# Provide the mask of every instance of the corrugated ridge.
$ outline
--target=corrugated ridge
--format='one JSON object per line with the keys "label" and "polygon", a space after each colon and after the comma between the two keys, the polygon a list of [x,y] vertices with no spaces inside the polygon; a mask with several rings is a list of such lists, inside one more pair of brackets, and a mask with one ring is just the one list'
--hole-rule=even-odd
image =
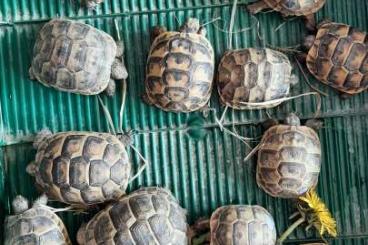
{"label": "corrugated ridge", "polygon": [[[170,189],[179,200],[182,206],[187,209],[189,221],[194,222],[198,217],[209,216],[218,206],[230,204],[256,204],[261,205],[268,209],[274,217],[279,235],[291,222],[287,218],[295,211],[291,201],[273,198],[269,196],[257,187],[255,180],[255,156],[248,163],[243,163],[243,159],[250,149],[236,139],[222,132],[216,128],[211,128],[207,137],[201,141],[194,141],[186,135],[185,131],[167,131],[134,135],[135,145],[144,156],[149,160],[150,164],[144,173],[128,187],[130,192],[142,186],[163,186]],[[367,116],[325,119],[325,126],[320,132],[323,156],[323,161],[318,191],[338,221],[339,239],[368,239],[368,224],[366,219],[368,212],[367,188],[368,166],[364,163],[368,161],[368,153],[365,147],[368,143],[367,130]],[[5,147],[6,205],[17,194],[22,194],[31,199],[37,196],[33,187],[33,179],[25,173],[25,167],[34,157],[35,152],[30,144],[23,144]],[[76,230],[81,222],[88,219],[86,216],[63,214],[62,216],[74,239]],[[255,137],[263,133],[260,127],[237,126],[232,129],[243,135]],[[295,234],[290,237],[290,242],[295,243],[315,238],[315,234],[311,232],[305,233],[300,227]],[[130,159],[134,162],[134,172],[139,168],[140,160],[137,154],[129,150]]]}
{"label": "corrugated ridge", "polygon": [[[100,5],[94,10],[88,10],[85,8],[79,8],[78,0],[68,0],[46,1],[18,0],[3,0],[0,4],[0,22],[15,22],[36,21],[48,19],[55,16],[74,18],[86,18],[116,15],[131,15],[150,12],[161,12],[182,9],[192,9],[227,6],[231,4],[229,0],[193,1],[180,1],[182,0],[168,1],[159,0],[153,1],[140,1],[132,0],[128,1],[124,0],[114,1],[105,0],[105,3]],[[239,1],[239,3],[244,3],[247,1]]]}
{"label": "corrugated ridge", "polygon": [[[5,154],[0,179],[5,181],[5,193],[1,181],[0,188],[2,206],[8,208],[9,202],[18,192],[29,197],[36,197],[32,179],[24,173],[26,164],[35,157],[30,144],[19,143],[33,140],[32,136],[45,126],[55,131],[82,130],[107,131],[107,126],[97,98],[62,93],[27,80],[27,72],[34,40],[45,19],[60,12],[62,16],[70,16],[100,28],[115,36],[112,20],[116,17],[127,48],[126,59],[129,71],[127,106],[124,121],[124,130],[135,129],[139,134],[135,136],[135,144],[151,163],[148,169],[129,187],[130,191],[142,186],[159,185],[169,187],[187,210],[191,222],[201,216],[207,216],[219,206],[231,203],[260,204],[268,208],[275,218],[279,234],[291,223],[286,219],[294,210],[288,201],[271,198],[258,189],[254,179],[255,161],[242,166],[242,159],[250,150],[233,138],[220,132],[211,116],[205,126],[211,131],[205,141],[195,142],[187,137],[184,130],[188,115],[167,113],[146,105],[138,98],[142,92],[146,57],[149,47],[149,28],[158,23],[174,31],[179,25],[175,18],[182,22],[187,16],[197,16],[203,24],[218,16],[228,19],[231,4],[227,2],[198,0],[188,1],[137,1],[111,0],[96,13],[80,13],[76,15],[70,10],[70,5],[60,1],[5,0],[0,2],[0,21],[18,23],[13,26],[0,26],[0,102],[5,133],[5,144],[17,144],[0,148]],[[340,100],[334,91],[310,78],[313,84],[330,95],[322,101],[322,117],[340,117],[325,119],[326,126],[320,133],[324,153],[322,169],[318,191],[336,216],[339,224],[340,236],[333,244],[368,244],[368,212],[367,187],[368,171],[366,163],[368,159],[367,140],[367,93],[362,93],[348,100]],[[288,21],[278,32],[274,31],[284,20],[276,13],[258,15],[265,40],[274,46],[282,47],[299,44],[306,32],[301,20]],[[337,21],[354,25],[364,30],[368,30],[368,2],[363,0],[336,0],[327,2],[326,6],[318,15],[319,20],[329,17]],[[313,99],[306,97],[266,111],[274,117],[283,118],[286,112],[296,111],[305,119],[313,116],[315,103]],[[225,125],[258,123],[267,117],[265,111],[230,112],[226,116]],[[227,45],[227,35],[212,24],[207,26],[209,39],[214,46],[217,64]],[[256,29],[235,34],[233,48],[252,47],[256,45]],[[73,239],[79,225],[86,217],[69,214],[63,216]],[[118,125],[118,112],[121,97],[119,93],[114,99],[101,96],[112,113],[115,125]],[[239,30],[253,25],[252,18],[239,8],[235,29]],[[243,135],[251,137],[261,135],[261,130],[251,125],[233,127]],[[291,237],[288,244],[300,244],[307,237],[312,239],[316,235],[299,230]],[[292,95],[309,91],[308,87],[302,82],[292,90]],[[220,113],[223,108],[219,107],[217,92],[214,88],[211,104]],[[136,172],[140,162],[138,156],[129,151]],[[339,118],[344,115],[359,115]],[[222,22],[216,22],[221,28]]]}
{"label": "corrugated ridge", "polygon": [[[105,131],[107,127],[96,96],[80,96],[57,91],[53,89],[45,87],[39,83],[29,81],[27,77],[28,67],[31,61],[33,44],[37,34],[43,24],[28,24],[9,27],[2,27],[1,54],[1,68],[2,72],[0,98],[6,135],[5,145],[30,140],[35,133],[46,126],[56,131],[75,130],[88,130]],[[221,8],[201,9],[136,15],[116,18],[126,47],[126,61],[130,75],[128,82],[128,93],[124,123],[124,128],[142,131],[152,131],[166,129],[173,130],[184,125],[187,118],[186,114],[167,113],[148,105],[144,104],[140,98],[144,90],[143,86],[146,58],[149,48],[149,31],[152,26],[159,24],[167,26],[172,31],[179,27],[176,18],[182,22],[187,16],[196,16],[204,23],[219,16],[225,19],[229,17],[230,7],[226,6]],[[276,33],[271,31],[283,22],[281,17],[275,13],[258,15],[262,28],[262,32],[266,41],[274,46],[281,47],[299,43],[305,33],[301,21],[293,21],[288,23]],[[310,78],[314,85],[330,95],[323,99],[321,117],[327,117],[341,115],[363,114],[367,113],[367,93],[362,93],[348,100],[340,100],[336,92]],[[304,118],[314,117],[315,103],[314,98],[304,97],[305,98],[287,102],[277,108],[267,110],[268,114],[278,118],[283,118],[286,112],[296,111]],[[242,124],[257,123],[267,118],[265,110],[241,111],[230,111],[226,115],[225,124]],[[209,39],[213,44],[218,62],[227,46],[227,34],[218,29],[224,24],[219,21],[214,24],[207,25]],[[254,47],[256,43],[256,30],[240,32],[234,36],[234,48]],[[254,20],[244,11],[239,8],[235,30],[239,30],[254,25]],[[91,19],[85,21],[115,36],[112,19]],[[108,99],[103,96],[111,111],[116,126],[121,96],[119,94],[112,99]],[[223,110],[219,105],[219,101],[216,88],[214,88],[210,106],[216,109],[218,118]],[[290,93],[294,95],[310,91],[307,85],[301,81]],[[358,23],[351,23],[364,29],[368,28],[368,18],[365,14]],[[337,5],[352,12],[351,4],[346,3]],[[320,15],[331,16],[330,4]],[[214,119],[212,114],[207,125],[215,125]],[[358,13],[364,14],[366,10],[359,8]],[[345,21],[342,17],[336,16],[337,21]],[[289,36],[285,33],[296,33]]]}

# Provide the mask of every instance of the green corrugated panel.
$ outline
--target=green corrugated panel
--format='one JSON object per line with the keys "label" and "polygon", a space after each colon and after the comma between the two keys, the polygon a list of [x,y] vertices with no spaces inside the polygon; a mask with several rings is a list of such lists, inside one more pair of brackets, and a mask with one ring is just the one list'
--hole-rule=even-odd
{"label": "green corrugated panel", "polygon": [[[1,100],[6,142],[8,144],[31,140],[30,136],[45,126],[57,131],[74,129],[105,130],[104,123],[98,120],[100,111],[96,97],[87,97],[64,93],[47,88],[36,82],[29,81],[27,77],[28,67],[31,61],[33,44],[38,31],[44,23],[30,22],[1,27],[0,68],[4,72],[0,74],[1,82]],[[150,45],[148,41],[150,27],[158,24],[165,25],[170,29],[177,29],[179,25],[175,19],[182,21],[189,16],[198,16],[203,24],[219,16],[228,20],[231,8],[228,4],[221,7],[215,6],[211,7],[187,9],[183,11],[154,12],[120,16],[116,17],[119,23],[121,34],[127,48],[126,59],[130,73],[127,109],[124,124],[125,128],[130,129],[143,130],[174,129],[185,124],[187,115],[182,114],[166,113],[144,104],[139,98],[143,91],[143,86],[146,57]],[[305,33],[302,22],[298,21],[289,22],[278,32],[272,31],[284,21],[278,14],[259,15],[265,41],[274,46],[288,46],[300,43]],[[368,109],[365,105],[367,100],[367,93],[363,93],[348,100],[340,100],[336,92],[314,80],[313,84],[330,95],[322,102],[322,116],[327,117],[339,115],[366,114]],[[269,114],[281,118],[288,111],[297,111],[304,117],[310,117],[314,114],[315,103],[313,98],[307,97],[285,104],[273,110],[268,110]],[[338,1],[334,1],[336,9],[355,11],[362,21],[345,21],[364,29],[368,29],[367,2],[355,0],[355,4],[351,1],[343,4]],[[225,123],[245,124],[258,122],[266,117],[265,111],[228,112]],[[227,34],[220,31],[218,26],[224,24],[218,21],[215,25],[208,25],[208,35],[215,48],[217,62],[227,47]],[[234,48],[256,46],[256,30],[240,33],[234,36]],[[97,18],[88,18],[84,21],[108,32],[114,35],[112,22],[113,18],[108,16]],[[253,25],[252,19],[244,10],[238,11],[236,29]],[[114,100],[109,100],[109,105],[114,114],[114,120],[117,124],[117,119],[120,97],[116,96]],[[293,95],[311,91],[305,82],[301,82],[291,90]],[[329,4],[321,13],[319,19],[323,19],[322,15],[331,17],[334,10]],[[210,105],[220,111],[216,90],[214,90]],[[335,18],[338,22],[346,19],[343,13]],[[212,117],[207,125],[215,125]],[[351,6],[361,6],[353,10]],[[24,99],[28,103],[21,103]]]}
{"label": "green corrugated panel", "polygon": [[[289,223],[288,216],[294,212],[290,201],[270,197],[259,189],[255,181],[255,158],[247,164],[243,164],[243,158],[250,151],[237,140],[228,135],[224,135],[218,128],[212,126],[209,130],[209,134],[203,141],[195,142],[186,135],[185,130],[141,133],[135,136],[135,143],[140,151],[147,157],[151,164],[141,177],[130,186],[129,190],[136,189],[140,186],[157,185],[171,189],[182,205],[187,209],[190,223],[199,217],[208,215],[219,206],[230,203],[259,204],[267,208],[274,215],[279,233],[286,228]],[[325,126],[320,133],[321,140],[323,147],[323,163],[318,190],[337,219],[340,239],[368,238],[368,222],[367,218],[368,206],[367,194],[368,164],[363,164],[368,161],[367,115],[354,117],[326,119]],[[8,146],[4,148],[5,156],[4,160],[6,189],[5,196],[10,199],[21,193],[31,198],[36,196],[32,178],[25,173],[26,164],[34,158],[34,151],[30,143]],[[71,234],[75,234],[76,229],[85,216],[70,215],[63,215]],[[246,134],[254,137],[260,134],[261,130],[257,127],[251,126],[238,126],[234,128],[242,134]],[[306,237],[313,238],[315,233],[306,233],[300,228],[294,237],[290,238],[301,240]],[[138,156],[129,152],[136,170],[139,162]]]}
{"label": "green corrugated panel", "polygon": [[[293,211],[289,201],[271,198],[257,188],[255,181],[255,161],[243,165],[242,160],[249,150],[237,140],[221,132],[216,125],[212,114],[204,126],[210,130],[206,140],[196,142],[187,137],[185,130],[188,115],[167,113],[144,104],[140,98],[142,93],[146,58],[149,48],[149,31],[152,26],[159,24],[167,26],[171,30],[177,29],[187,16],[195,16],[205,23],[219,16],[228,21],[232,2],[216,0],[168,0],[164,1],[108,0],[94,12],[81,11],[75,12],[69,0],[45,0],[41,1],[23,0],[2,0],[0,4],[0,134],[1,153],[0,192],[1,206],[8,212],[8,202],[17,194],[24,194],[28,197],[36,197],[32,179],[24,173],[26,164],[33,159],[35,153],[31,146],[34,134],[41,129],[47,127],[53,131],[82,130],[107,131],[107,126],[96,96],[80,96],[57,91],[28,80],[27,73],[32,55],[32,49],[37,33],[46,20],[57,15],[77,19],[97,27],[115,36],[112,20],[117,19],[126,48],[126,61],[130,75],[128,81],[128,94],[123,127],[127,130],[135,129],[135,144],[150,161],[150,167],[128,189],[133,190],[141,186],[156,185],[169,187],[187,210],[191,223],[198,217],[208,215],[218,206],[231,203],[260,204],[268,208],[275,217],[279,233],[289,225],[287,217]],[[319,187],[319,191],[338,220],[340,235],[335,244],[368,244],[368,202],[367,198],[368,162],[367,111],[368,92],[362,93],[348,100],[340,100],[335,91],[310,78],[313,85],[330,95],[323,99],[321,116],[325,118],[325,127],[320,133],[323,149],[323,164]],[[288,21],[278,32],[274,31],[284,20],[276,13],[258,15],[264,39],[271,45],[281,47],[299,44],[306,33],[301,20]],[[356,26],[368,30],[368,2],[364,0],[329,0],[325,7],[318,15],[319,20],[328,18]],[[259,136],[262,132],[255,124],[266,118],[266,111],[227,112],[225,125],[249,137]],[[267,111],[272,116],[282,118],[288,111],[296,111],[304,118],[312,118],[316,104],[312,98],[306,97]],[[224,23],[220,21],[207,26],[209,39],[214,47],[217,63],[227,47],[227,34],[220,30]],[[256,45],[256,30],[234,34],[233,48],[252,47]],[[239,8],[235,26],[236,30],[251,26],[253,22],[249,14]],[[88,217],[68,214],[63,217],[73,237],[80,222]],[[120,94],[113,98],[102,97],[112,112],[115,125],[117,125],[120,99]],[[297,244],[303,239],[316,237],[313,233],[306,234],[300,229],[295,237],[291,237],[291,244]],[[311,91],[305,83],[301,82],[291,90],[293,95]],[[221,113],[217,93],[215,89],[211,101],[211,106]],[[139,162],[138,156],[130,152],[136,170]]]}

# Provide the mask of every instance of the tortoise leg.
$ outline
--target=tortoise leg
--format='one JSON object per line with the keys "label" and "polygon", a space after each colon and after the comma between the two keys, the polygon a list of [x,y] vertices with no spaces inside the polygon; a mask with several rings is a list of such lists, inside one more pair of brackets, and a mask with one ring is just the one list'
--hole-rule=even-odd
{"label": "tortoise leg", "polygon": [[124,63],[123,61],[117,58],[116,57],[112,65],[111,71],[111,75],[114,80],[120,80],[125,79],[128,77],[128,73]]}
{"label": "tortoise leg", "polygon": [[207,31],[204,27],[200,27],[197,33],[198,34],[204,37],[206,37]]}
{"label": "tortoise leg", "polygon": [[315,32],[316,30],[316,23],[314,14],[309,15],[305,16],[305,23],[307,30],[312,31],[310,32]]}
{"label": "tortoise leg", "polygon": [[198,220],[197,220],[195,224],[193,225],[192,229],[197,232],[199,231],[203,231],[211,229],[210,228],[210,220],[208,219],[202,218]]}
{"label": "tortoise leg", "polygon": [[153,102],[149,99],[147,94],[145,92],[144,95],[143,93],[141,97],[144,102],[149,105],[153,105]]}
{"label": "tortoise leg", "polygon": [[272,127],[279,124],[278,120],[271,118],[268,119],[261,123],[263,129],[266,130],[267,130]]}
{"label": "tortoise leg", "polygon": [[259,0],[251,4],[247,5],[247,10],[252,14],[256,14],[265,9],[268,9],[269,7],[263,0]]}
{"label": "tortoise leg", "polygon": [[29,70],[29,78],[32,80],[36,80],[37,79],[34,74],[33,71],[32,67],[30,67]]}
{"label": "tortoise leg", "polygon": [[197,220],[194,225],[190,227],[188,236],[190,241],[190,245],[199,245],[210,244],[211,237],[210,230],[210,220],[208,219],[202,218],[198,220]]}
{"label": "tortoise leg", "polygon": [[26,170],[26,171],[29,175],[34,176],[36,175],[37,170],[37,166],[35,162],[36,161],[32,161],[27,165]]}
{"label": "tortoise leg", "polygon": [[156,38],[157,37],[163,33],[167,31],[168,30],[164,27],[160,26],[155,26],[151,32],[150,39],[152,45],[153,42]]}
{"label": "tortoise leg", "polygon": [[349,99],[354,96],[351,94],[346,93],[342,92],[340,92],[340,98],[346,100],[347,99]]}
{"label": "tortoise leg", "polygon": [[320,22],[317,26],[317,28],[318,30],[320,26],[321,27],[323,25],[328,24],[333,22],[331,19],[327,18],[324,19],[324,20]]}
{"label": "tortoise leg", "polygon": [[316,131],[316,132],[320,130],[323,126],[323,121],[318,119],[310,119],[306,121],[305,126],[309,127]]}
{"label": "tortoise leg", "polygon": [[116,84],[114,80],[112,79],[110,79],[110,80],[107,87],[106,86],[105,92],[107,95],[111,97],[115,95],[116,89]]}
{"label": "tortoise leg", "polygon": [[302,64],[306,64],[307,54],[305,53],[299,53],[296,55],[296,59]]}
{"label": "tortoise leg", "polygon": [[116,56],[117,58],[121,58],[122,59],[124,54],[125,48],[124,43],[121,41],[117,42],[116,41],[117,49]]}

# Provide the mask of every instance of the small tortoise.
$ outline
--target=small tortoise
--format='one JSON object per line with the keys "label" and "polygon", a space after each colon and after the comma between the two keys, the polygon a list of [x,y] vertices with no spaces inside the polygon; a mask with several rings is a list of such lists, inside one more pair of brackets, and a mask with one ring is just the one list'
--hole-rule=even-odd
{"label": "small tortoise", "polygon": [[[215,210],[211,217],[210,221],[206,220],[197,222],[194,227],[194,229],[199,231],[207,229],[210,229],[210,233],[204,236],[209,240],[211,245],[231,245],[235,244],[250,245],[264,245],[262,244],[273,245],[276,243],[276,229],[273,217],[271,215],[267,210],[260,206],[256,205],[252,206],[248,205],[230,205],[221,207]],[[198,243],[195,239],[191,243]]]}
{"label": "small tortoise", "polygon": [[190,18],[181,28],[179,32],[170,32],[165,30],[165,28],[155,28],[154,33],[155,37],[149,53],[146,70],[145,91],[145,101],[150,104],[153,104],[166,111],[183,112],[191,112],[205,107],[210,98],[212,87],[214,72],[214,52],[210,43],[205,37],[205,30],[201,28],[197,19]]}
{"label": "small tortoise", "polygon": [[96,215],[86,224],[79,229],[77,239],[79,244],[86,245],[108,244],[125,245],[131,244],[140,245],[144,245],[148,244],[153,245],[186,245],[187,241],[186,230],[187,232],[186,214],[185,210],[181,208],[176,200],[169,191],[161,188],[150,187],[141,189],[121,198],[119,201],[108,206]]}
{"label": "small tortoise", "polygon": [[324,22],[319,25],[316,36],[308,36],[305,40],[304,45],[309,51],[306,60],[307,66],[312,75],[322,82],[336,89],[346,95],[353,95],[359,93],[368,88],[368,38],[367,33],[358,30],[348,25],[328,22]]}
{"label": "small tortoise", "polygon": [[46,206],[47,202],[47,196],[42,196],[34,202],[31,208],[29,206],[28,200],[21,196],[17,196],[12,203],[14,214],[7,217],[5,221],[5,245],[25,245],[23,244],[32,245],[70,245],[72,244],[69,238],[66,228],[61,220],[50,207]]}
{"label": "small tortoise", "polygon": [[124,194],[128,184],[131,169],[131,165],[124,144],[117,137],[107,133],[87,132],[66,132],[54,134],[47,132],[41,132],[35,142],[37,152],[35,161],[29,164],[27,171],[36,178],[36,184],[42,191],[46,192],[49,197],[62,202],[82,207],[120,198]]}
{"label": "small tortoise", "polygon": [[30,73],[31,79],[37,80],[46,86],[55,88],[59,90],[87,95],[91,95],[98,94],[105,90],[108,95],[112,96],[115,92],[115,80],[126,79],[128,74],[124,65],[123,54],[124,51],[122,43],[116,44],[110,35],[89,25],[70,20],[54,19],[49,22],[41,29],[34,47],[34,57],[31,64]]}
{"label": "small tortoise", "polygon": [[256,104],[259,102],[265,102],[286,97],[289,93],[290,85],[297,83],[298,80],[296,76],[292,74],[292,67],[287,56],[280,52],[268,48],[262,49],[249,48],[249,49],[234,50],[226,52],[220,62],[218,72],[218,90],[220,97],[222,103],[235,109],[257,109],[274,107],[282,102],[271,103],[262,105]]}
{"label": "small tortoise", "polygon": [[318,12],[322,8],[326,2],[326,0],[257,0],[257,1],[247,6],[248,10],[253,14],[255,14],[265,9],[271,9],[275,11],[280,12],[284,17],[291,16],[304,16],[306,20],[306,27],[311,30],[315,29],[315,22],[314,13]]}
{"label": "small tortoise", "polygon": [[[286,119],[286,125],[277,125],[273,126],[266,131],[263,136],[259,146],[257,169],[257,183],[265,192],[274,197],[289,198],[296,198],[305,193],[311,188],[317,185],[319,175],[321,166],[321,146],[319,138],[315,130],[308,126],[300,126],[300,120],[295,114],[291,113]],[[308,121],[306,125],[312,125],[312,121]]]}

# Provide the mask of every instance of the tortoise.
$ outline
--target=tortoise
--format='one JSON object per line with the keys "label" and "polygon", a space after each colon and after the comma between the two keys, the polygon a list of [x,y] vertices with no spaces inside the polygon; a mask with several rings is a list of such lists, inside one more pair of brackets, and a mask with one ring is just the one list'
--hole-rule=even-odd
{"label": "tortoise", "polygon": [[4,227],[5,225],[5,245],[21,245],[25,244],[30,245],[70,245],[72,244],[69,238],[66,228],[61,220],[50,207],[46,206],[47,202],[47,197],[44,195],[39,198],[33,203],[32,207],[30,207],[27,199],[19,195],[12,201],[13,210],[15,214],[6,217]]}
{"label": "tortoise", "polygon": [[199,26],[199,19],[189,18],[184,25],[180,28],[180,32],[167,31],[164,27],[156,27],[153,32],[153,42],[148,57],[146,69],[145,90],[144,99],[148,104],[152,104],[166,111],[181,112],[190,112],[201,109],[206,106],[210,98],[214,73],[214,52],[210,43],[205,37],[205,29]]}
{"label": "tortoise", "polygon": [[114,95],[116,86],[114,80],[126,79],[128,75],[124,63],[123,56],[124,50],[122,42],[116,43],[110,35],[89,25],[70,20],[60,19],[53,19],[42,27],[34,46],[33,55],[34,55],[29,72],[31,79],[36,80],[48,87],[52,87],[62,91],[72,92],[77,94],[90,95],[98,94],[104,91],[110,96]]}
{"label": "tortoise", "polygon": [[275,11],[280,12],[284,17],[293,16],[304,16],[306,23],[306,27],[311,30],[315,30],[315,22],[314,13],[318,12],[325,4],[327,0],[258,0],[248,5],[247,8],[250,13],[255,14],[263,10],[267,9],[271,9]]}
{"label": "tortoise", "polygon": [[235,109],[257,109],[274,107],[280,104],[280,101],[274,103],[256,104],[260,102],[266,102],[286,97],[289,93],[290,85],[298,83],[298,78],[292,72],[292,67],[288,58],[285,54],[268,48],[250,48],[246,49],[232,50],[226,52],[220,62],[218,70],[218,90],[220,97],[221,103],[226,105]]}
{"label": "tortoise", "polygon": [[34,145],[37,150],[35,161],[30,163],[27,167],[27,172],[35,177],[38,188],[45,192],[51,198],[69,204],[80,207],[87,207],[95,204],[117,199],[125,193],[129,180],[131,168],[131,164],[126,151],[125,146],[118,137],[107,133],[87,132],[64,132],[53,134],[46,130],[40,132],[36,139]]}
{"label": "tortoise", "polygon": [[305,124],[309,126],[301,126],[300,119],[292,112],[286,119],[286,124],[282,125],[276,125],[269,128],[264,134],[259,145],[256,177],[258,186],[262,188],[265,192],[274,197],[287,198],[297,198],[305,193],[310,189],[316,186],[318,181],[321,165],[321,146],[319,138],[313,126],[317,125],[313,119]]}
{"label": "tortoise", "polygon": [[210,234],[205,234],[205,237],[211,245],[231,245],[235,244],[250,245],[264,245],[262,244],[272,245],[276,243],[276,229],[274,220],[270,213],[263,207],[256,205],[229,205],[218,208],[214,211],[209,221],[207,220],[200,221],[196,224],[194,229],[205,230],[205,229],[210,230]]}
{"label": "tortoise", "polygon": [[186,230],[187,232],[186,214],[185,210],[180,207],[178,202],[168,190],[156,187],[146,187],[138,190],[128,195],[123,197],[118,201],[108,206],[103,210],[98,213],[86,224],[82,225],[78,232],[77,239],[79,244],[86,245],[107,244],[126,245],[130,244],[141,245],[149,244],[166,245],[186,245],[187,241]]}
{"label": "tortoise", "polygon": [[323,21],[318,27],[317,35],[310,35],[306,37],[303,45],[308,51],[306,58],[306,64],[311,74],[317,79],[323,83],[328,85],[339,91],[343,95],[347,97],[361,92],[368,88],[368,38],[367,33],[361,31],[355,28],[345,24]]}

